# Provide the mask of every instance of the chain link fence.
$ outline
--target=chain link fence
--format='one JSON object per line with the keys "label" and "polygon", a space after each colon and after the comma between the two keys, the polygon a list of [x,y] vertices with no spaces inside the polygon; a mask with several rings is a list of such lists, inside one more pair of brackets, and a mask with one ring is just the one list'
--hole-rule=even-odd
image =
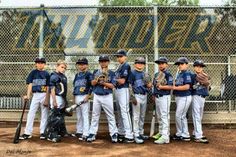
{"label": "chain link fence", "polygon": [[[146,71],[153,77],[158,67],[153,63],[159,56],[166,56],[169,60],[169,69],[174,77],[177,67],[173,65],[177,58],[184,56],[190,60],[190,64],[189,69],[192,70],[192,63],[197,59],[203,59],[207,66],[205,70],[211,77],[212,82],[210,96],[206,98],[205,113],[211,115],[208,122],[212,122],[217,123],[223,121],[218,114],[226,113],[223,117],[226,122],[233,122],[233,115],[236,110],[235,104],[236,92],[236,69],[235,65],[236,55],[236,20],[236,7],[169,7],[151,6],[149,7],[87,7],[37,8],[0,8],[0,104],[1,118],[6,116],[5,110],[9,115],[9,111],[15,112],[22,108],[21,96],[26,93],[26,89],[25,80],[28,74],[34,67],[33,60],[39,55],[46,57],[47,61],[47,65],[46,69],[51,73],[55,68],[55,64],[58,59],[65,59],[69,65],[66,73],[69,87],[68,98],[72,100],[72,82],[76,72],[75,62],[80,57],[88,57],[90,70],[92,71],[98,67],[98,58],[100,54],[108,54],[111,59],[110,68],[115,70],[118,64],[113,54],[119,49],[123,48],[130,51],[128,57],[128,61],[132,67],[136,57],[142,56],[147,60]],[[148,109],[151,113],[153,103],[149,94],[148,104],[149,103]],[[173,97],[172,100],[171,111],[175,112],[175,105]],[[224,93],[221,92],[224,86]]]}

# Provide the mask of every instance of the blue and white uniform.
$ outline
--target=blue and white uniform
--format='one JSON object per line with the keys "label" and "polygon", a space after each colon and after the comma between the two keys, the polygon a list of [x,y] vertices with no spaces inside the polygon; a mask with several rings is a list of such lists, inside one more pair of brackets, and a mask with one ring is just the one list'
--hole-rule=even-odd
{"label": "blue and white uniform", "polygon": [[[101,112],[102,107],[106,115],[108,122],[109,129],[110,135],[111,136],[117,133],[118,132],[117,130],[114,112],[113,101],[113,96],[112,94],[113,90],[102,85],[96,84],[93,88],[94,97],[93,98],[93,106],[91,123],[89,133],[92,134],[96,135],[98,130],[99,120]],[[114,86],[115,84],[115,76],[113,71],[109,70],[108,71],[108,82],[113,84]],[[93,81],[96,75],[97,76],[102,73],[102,70],[98,69],[100,70],[95,70],[93,74]]]}
{"label": "blue and white uniform", "polygon": [[[153,95],[155,96],[156,112],[156,113],[158,117],[159,129],[159,133],[164,140],[168,143],[169,143],[170,127],[170,116],[169,111],[170,113],[171,95],[170,96],[171,90],[160,90],[157,86],[157,82],[155,79],[159,74],[159,72],[157,72],[154,77],[153,84]],[[164,70],[162,71],[165,75],[166,82],[166,85],[172,86],[173,84],[173,78],[169,70]]]}
{"label": "blue and white uniform", "polygon": [[[207,86],[200,85],[196,80],[196,74],[194,74],[192,75],[193,81],[193,85],[196,85],[192,90],[192,115],[194,127],[193,134],[193,136],[194,134],[196,139],[201,139],[203,137],[202,124],[203,113],[204,111],[205,97],[209,95],[209,91]],[[197,85],[195,84],[199,84]]]}
{"label": "blue and white uniform", "polygon": [[[52,88],[55,87],[56,99],[57,104],[57,108],[61,109],[65,108],[67,104],[65,103],[67,103],[66,99],[67,91],[67,77],[62,73],[57,72],[53,72],[50,77],[50,92]],[[53,101],[52,96],[50,100],[51,108],[54,108],[53,103]],[[64,88],[64,92],[62,92],[62,87],[61,89],[60,83],[62,83]]]}
{"label": "blue and white uniform", "polygon": [[[174,90],[173,93],[175,96],[176,106],[177,104],[176,113],[176,136],[182,137],[185,138],[189,138],[190,136],[189,134],[187,120],[186,115],[192,100],[191,92],[191,88],[190,88],[187,90],[182,91]],[[175,82],[175,86],[182,86],[188,84],[191,86],[192,82],[191,78],[191,74],[190,71],[185,70],[183,71],[182,71],[178,74],[176,79]]]}
{"label": "blue and white uniform", "polygon": [[144,122],[147,105],[147,95],[148,89],[143,79],[144,77],[144,72],[142,71],[132,70],[130,76],[130,81],[135,98],[137,102],[137,103],[135,106],[134,104],[132,105],[133,117],[133,126],[134,136],[137,137],[144,134]]}
{"label": "blue and white uniform", "polygon": [[[75,76],[73,83],[74,89],[73,94],[75,97],[75,103],[78,104],[85,99],[85,97],[89,94],[91,94],[92,86],[91,88],[92,74],[88,71],[84,71],[86,72],[78,72]],[[82,134],[85,137],[87,137],[89,133],[89,118],[90,104],[91,103],[87,102],[76,108],[77,121],[76,128],[76,133]]]}
{"label": "blue and white uniform", "polygon": [[119,65],[119,66],[115,73],[115,78],[118,79],[122,78],[125,79],[125,83],[121,85],[117,84],[116,83],[116,88],[115,93],[116,103],[118,115],[118,133],[121,135],[125,135],[125,138],[132,139],[133,139],[132,126],[130,114],[129,99],[129,77],[131,70],[130,65],[126,62],[124,63]]}
{"label": "blue and white uniform", "polygon": [[50,76],[48,72],[43,70],[41,71],[36,69],[32,71],[31,71],[27,78],[26,83],[28,84],[32,84],[32,89],[33,95],[29,111],[27,117],[27,121],[25,130],[25,134],[30,135],[32,135],[33,129],[33,124],[35,116],[36,113],[40,105],[41,111],[41,115],[40,130],[40,134],[43,134],[47,124],[48,112],[48,107],[46,107],[43,105],[46,97],[46,92],[49,85],[49,78]]}

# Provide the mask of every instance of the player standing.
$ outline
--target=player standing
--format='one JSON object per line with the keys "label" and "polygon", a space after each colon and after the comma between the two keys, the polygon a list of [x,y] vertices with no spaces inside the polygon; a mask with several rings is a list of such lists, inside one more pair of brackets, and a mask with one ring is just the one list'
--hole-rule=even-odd
{"label": "player standing", "polygon": [[[91,83],[93,87],[93,91],[94,95],[93,99],[93,103],[92,118],[89,133],[90,133],[87,139],[88,143],[89,142],[95,141],[97,132],[98,130],[99,120],[101,112],[102,107],[106,115],[108,122],[109,130],[112,142],[115,143],[118,141],[117,137],[118,137],[116,124],[114,112],[113,100],[113,96],[112,94],[115,83],[115,78],[114,80],[115,75],[114,72],[108,69],[109,61],[110,61],[108,56],[106,55],[101,55],[99,58],[99,62],[101,69],[98,69],[93,72],[93,79]],[[102,76],[100,80],[99,77]]]}
{"label": "player standing", "polygon": [[209,95],[209,78],[205,78],[207,79],[205,83],[199,82],[197,81],[196,77],[202,73],[203,73],[203,68],[206,67],[206,66],[202,60],[196,60],[193,65],[195,74],[193,76],[194,79],[193,80],[194,82],[192,94],[192,115],[194,128],[193,132],[194,140],[195,142],[204,143],[208,143],[207,137],[203,136],[202,125],[202,121],[204,109],[205,97]]}
{"label": "player standing", "polygon": [[86,140],[89,133],[89,118],[90,104],[88,100],[91,93],[91,87],[92,75],[88,70],[88,60],[85,58],[81,58],[76,62],[77,70],[78,68],[78,72],[75,76],[73,83],[74,89],[73,93],[74,97],[74,103],[78,104],[83,101],[87,102],[85,103],[84,103],[80,106],[76,108],[77,121],[76,130],[77,130],[75,135],[80,139],[78,140]]}
{"label": "player standing", "polygon": [[175,86],[173,86],[173,90],[174,90],[173,94],[175,95],[176,107],[176,131],[177,131],[175,135],[173,136],[173,140],[179,140],[186,141],[190,141],[190,137],[188,129],[188,125],[186,115],[188,110],[191,103],[192,98],[191,93],[191,88],[192,81],[190,71],[188,71],[188,59],[185,57],[180,57],[175,63],[176,66],[177,64],[179,71],[179,72],[175,81]]}
{"label": "player standing", "polygon": [[131,119],[130,115],[129,96],[129,81],[128,83],[130,73],[131,71],[130,65],[126,62],[127,58],[127,53],[125,50],[121,49],[119,50],[118,50],[116,54],[119,65],[115,73],[116,81],[117,81],[115,93],[116,103],[117,110],[118,116],[118,134],[119,132],[118,138],[119,142],[123,142],[128,143],[134,142],[133,138],[132,127]]}
{"label": "player standing", "polygon": [[39,107],[41,108],[41,112],[40,133],[40,139],[45,139],[44,131],[46,127],[47,123],[48,112],[49,96],[49,88],[48,90],[49,82],[49,78],[50,76],[48,72],[44,70],[44,69],[46,62],[45,58],[36,58],[35,61],[35,65],[36,69],[32,71],[31,71],[27,78],[26,82],[28,86],[27,87],[27,95],[23,97],[25,100],[29,100],[32,92],[33,94],[32,99],[29,111],[27,116],[27,120],[26,127],[24,133],[19,139],[28,139],[32,137],[33,127],[33,126],[35,115]]}
{"label": "player standing", "polygon": [[[173,78],[168,69],[167,70],[168,64],[168,59],[165,57],[160,57],[159,59],[154,62],[158,64],[158,66],[159,72],[156,73],[154,77],[153,84],[154,88],[153,93],[154,97],[155,97],[156,111],[158,117],[159,125],[159,133],[158,133],[152,137],[157,140],[154,141],[154,143],[158,144],[162,144],[169,143],[170,127],[170,113],[169,115],[170,109],[171,99],[171,95],[170,95],[173,83]],[[163,73],[163,80],[159,80],[158,76],[160,76],[160,73]]]}
{"label": "player standing", "polygon": [[[146,62],[144,58],[142,57],[137,57],[139,58],[135,59],[135,63],[134,67],[135,69],[131,71],[130,78],[130,82],[132,86],[132,88],[136,101],[136,103],[132,103],[133,119],[133,123],[134,139],[137,144],[139,144],[144,143],[144,137],[145,137],[144,132],[144,121],[146,112],[147,104],[147,93],[150,88],[152,87],[151,79],[150,82],[145,82],[144,79],[145,72],[143,71],[145,67]],[[146,140],[148,137],[145,138]]]}

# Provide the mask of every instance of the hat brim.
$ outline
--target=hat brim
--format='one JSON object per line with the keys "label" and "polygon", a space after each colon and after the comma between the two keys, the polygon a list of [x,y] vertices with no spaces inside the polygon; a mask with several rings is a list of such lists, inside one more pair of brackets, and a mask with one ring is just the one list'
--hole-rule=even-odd
{"label": "hat brim", "polygon": [[136,62],[133,64],[146,64],[146,62]]}
{"label": "hat brim", "polygon": [[127,55],[121,54],[115,54],[116,57],[122,57]]}
{"label": "hat brim", "polygon": [[109,62],[111,60],[97,60],[100,62],[104,61],[105,63],[105,61]]}
{"label": "hat brim", "polygon": [[76,62],[76,64],[89,64],[86,62]]}
{"label": "hat brim", "polygon": [[154,62],[158,64],[161,63],[167,63],[165,64],[169,63],[165,61],[161,61],[158,60]]}
{"label": "hat brim", "polygon": [[46,61],[35,61],[35,63],[46,63]]}
{"label": "hat brim", "polygon": [[196,64],[192,66],[197,66],[206,67],[206,65],[202,64]]}
{"label": "hat brim", "polygon": [[178,62],[174,63],[174,65],[185,64],[189,64],[186,62]]}

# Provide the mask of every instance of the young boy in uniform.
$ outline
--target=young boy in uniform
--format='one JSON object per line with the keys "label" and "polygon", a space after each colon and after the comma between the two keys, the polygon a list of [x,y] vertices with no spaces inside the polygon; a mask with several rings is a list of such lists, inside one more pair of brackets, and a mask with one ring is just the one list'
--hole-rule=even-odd
{"label": "young boy in uniform", "polygon": [[134,142],[132,130],[132,126],[130,114],[129,98],[129,77],[131,70],[130,66],[127,62],[127,53],[125,50],[121,49],[119,50],[118,50],[116,54],[117,60],[119,62],[119,66],[115,72],[115,78],[117,82],[116,85],[115,96],[116,100],[116,104],[118,116],[118,134],[119,132],[118,138],[119,142],[130,143]]}
{"label": "young boy in uniform", "polygon": [[185,57],[180,57],[175,63],[178,67],[179,72],[176,78],[175,82],[175,86],[173,86],[173,94],[175,95],[176,107],[176,131],[177,131],[175,135],[173,136],[173,140],[190,141],[190,137],[188,129],[188,125],[186,115],[192,100],[191,92],[191,88],[190,88],[192,84],[191,74],[189,70],[188,72],[188,59]]}
{"label": "young boy in uniform", "polygon": [[142,57],[137,57],[139,58],[135,59],[134,70],[131,71],[130,80],[130,84],[131,82],[133,92],[136,100],[136,103],[132,103],[133,119],[133,123],[134,139],[137,144],[141,144],[144,143],[144,138],[143,140],[144,134],[144,121],[146,112],[147,104],[147,93],[150,88],[152,87],[151,79],[150,82],[145,82],[144,78],[145,73],[144,70],[146,62],[144,58]]}
{"label": "young boy in uniform", "polygon": [[[49,117],[49,121],[51,117],[55,117],[56,119],[54,119],[52,120],[57,122],[51,122],[50,126],[47,126],[47,128],[45,132],[47,132],[47,140],[54,142],[57,142],[61,140],[61,136],[67,136],[68,134],[65,126],[64,113],[65,108],[67,105],[66,94],[67,96],[67,78],[64,73],[67,67],[67,65],[64,60],[58,60],[57,63],[56,67],[56,71],[51,74],[50,79],[50,92],[51,96],[50,100],[51,108],[51,112]],[[57,119],[58,119],[58,121],[56,120]]]}
{"label": "young boy in uniform", "polygon": [[78,104],[82,101],[84,101],[87,103],[84,103],[80,106],[76,108],[77,121],[76,130],[77,130],[75,135],[80,139],[78,140],[86,140],[89,133],[89,118],[90,104],[88,100],[91,93],[91,87],[92,75],[88,70],[88,60],[85,58],[80,58],[76,63],[76,67],[77,65],[78,72],[75,76],[73,83],[74,89],[73,93],[74,97],[74,103]]}
{"label": "young boy in uniform", "polygon": [[[167,70],[168,64],[168,59],[165,57],[160,57],[159,59],[154,62],[158,64],[158,66],[159,72],[156,73],[154,77],[153,84],[153,89],[154,87],[153,94],[155,98],[156,110],[156,111],[159,121],[159,133],[158,133],[152,137],[155,139],[154,143],[158,144],[162,144],[169,143],[170,127],[170,116],[169,111],[170,113],[171,95],[170,96],[173,83],[173,78],[168,69]],[[161,77],[160,79],[161,75],[163,75],[162,78]]]}
{"label": "young boy in uniform", "polygon": [[111,138],[112,143],[116,143],[118,140],[118,133],[115,119],[113,103],[113,96],[112,94],[115,83],[116,83],[114,78],[115,76],[114,72],[108,69],[109,61],[110,61],[108,56],[106,55],[101,55],[99,58],[99,62],[101,69],[98,69],[93,72],[93,79],[91,83],[93,87],[93,92],[94,96],[93,99],[93,103],[92,118],[89,133],[90,133],[87,139],[88,143],[96,140],[96,135],[98,130],[99,120],[101,112],[102,107],[106,115],[108,122],[109,130]]}
{"label": "young boy in uniform", "polygon": [[36,58],[35,61],[36,70],[31,71],[27,78],[26,82],[28,86],[27,87],[27,95],[23,97],[26,101],[30,99],[31,95],[32,92],[33,94],[32,99],[29,111],[27,116],[27,120],[26,127],[24,133],[19,139],[28,139],[32,137],[33,127],[33,126],[35,115],[39,107],[41,108],[41,112],[40,133],[40,139],[45,139],[44,131],[46,127],[47,123],[48,112],[49,96],[49,88],[48,90],[49,84],[49,78],[50,76],[48,72],[44,70],[45,65],[46,61],[45,58]]}
{"label": "young boy in uniform", "polygon": [[[193,76],[194,86],[193,84],[192,99],[192,114],[194,129],[193,131],[194,141],[200,143],[208,143],[207,137],[203,136],[202,125],[202,121],[204,109],[205,97],[209,95],[209,84],[210,86],[209,77],[205,74],[204,74],[203,69],[206,66],[202,60],[196,60],[193,65],[195,74]],[[198,75],[202,75],[200,74],[206,75],[206,82],[201,82],[201,81],[197,79]]]}

